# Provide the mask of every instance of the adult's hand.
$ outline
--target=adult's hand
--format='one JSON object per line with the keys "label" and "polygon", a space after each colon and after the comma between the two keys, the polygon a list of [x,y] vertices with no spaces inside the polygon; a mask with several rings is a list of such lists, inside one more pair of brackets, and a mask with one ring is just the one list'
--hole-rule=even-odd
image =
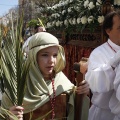
{"label": "adult's hand", "polygon": [[80,71],[83,75],[84,74],[87,72],[88,66],[88,62],[80,62]]}
{"label": "adult's hand", "polygon": [[80,84],[79,82],[79,86],[76,88],[76,92],[79,94],[88,94],[89,92],[89,85],[87,81],[85,80],[83,80]]}

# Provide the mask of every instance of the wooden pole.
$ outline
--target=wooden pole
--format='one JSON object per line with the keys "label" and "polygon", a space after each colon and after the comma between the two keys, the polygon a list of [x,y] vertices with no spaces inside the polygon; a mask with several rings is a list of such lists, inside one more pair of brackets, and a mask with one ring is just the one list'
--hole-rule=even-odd
{"label": "wooden pole", "polygon": [[[88,97],[86,96],[88,95],[82,94],[76,94],[75,99],[75,109],[74,113],[75,111],[74,120],[83,120],[83,118],[84,116],[84,120],[87,120],[88,117],[89,105],[90,102]],[[79,70],[75,71],[77,72],[76,77],[76,84],[78,87],[80,82],[81,83],[84,79],[84,75],[86,72],[87,68],[85,68],[81,71],[84,71],[82,72]],[[83,58],[82,58],[80,62],[79,61],[78,65],[81,64],[85,64],[87,61],[87,59]],[[84,108],[85,112],[83,110]]]}

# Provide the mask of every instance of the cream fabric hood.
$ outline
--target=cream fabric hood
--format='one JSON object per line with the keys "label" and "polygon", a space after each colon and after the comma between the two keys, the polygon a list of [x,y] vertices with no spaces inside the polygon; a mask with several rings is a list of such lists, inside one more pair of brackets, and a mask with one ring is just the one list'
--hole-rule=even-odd
{"label": "cream fabric hood", "polygon": [[46,32],[42,32],[38,33],[32,36],[32,37],[29,43],[29,52],[28,57],[29,55],[28,62],[34,61],[37,66],[36,56],[39,51],[48,47],[53,46],[59,46],[59,50],[58,56],[57,59],[57,63],[54,69],[56,73],[57,73],[63,70],[66,64],[65,59],[65,55],[63,47],[60,45],[59,44],[59,42],[57,38],[51,34]]}

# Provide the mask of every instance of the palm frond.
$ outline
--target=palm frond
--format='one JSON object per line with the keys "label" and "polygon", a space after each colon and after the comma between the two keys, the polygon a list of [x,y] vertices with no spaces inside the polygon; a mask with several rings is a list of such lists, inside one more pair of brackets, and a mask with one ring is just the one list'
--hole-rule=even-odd
{"label": "palm frond", "polygon": [[[14,26],[13,21],[11,16],[11,26],[9,26],[9,29],[4,38],[4,45],[3,49],[1,46],[0,51],[0,78],[4,80],[4,83],[6,90],[7,88],[7,92],[5,92],[13,104],[14,105],[22,105],[25,89],[26,79],[29,67],[29,63],[27,63],[24,59],[24,54],[22,50],[21,44],[22,34],[23,16],[17,19],[17,25],[15,25]],[[3,38],[0,39],[3,40]]]}
{"label": "palm frond", "polygon": [[5,108],[0,107],[1,112],[2,110],[2,115],[0,112],[0,120],[9,120],[9,117],[13,119],[14,120],[18,120],[18,118],[12,113],[8,110],[4,109]]}

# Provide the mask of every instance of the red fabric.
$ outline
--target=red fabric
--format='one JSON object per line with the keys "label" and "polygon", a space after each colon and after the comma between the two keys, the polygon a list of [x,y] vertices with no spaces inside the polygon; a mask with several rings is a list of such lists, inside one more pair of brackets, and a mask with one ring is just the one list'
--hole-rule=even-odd
{"label": "red fabric", "polygon": [[73,70],[73,65],[75,62],[79,62],[82,57],[87,57],[88,58],[90,54],[93,49],[94,48],[87,48],[79,46],[71,45],[66,45],[62,46],[64,47],[66,58],[66,66],[64,70],[63,71],[68,78],[69,78],[71,82],[75,84],[75,79],[76,75],[74,71]]}

